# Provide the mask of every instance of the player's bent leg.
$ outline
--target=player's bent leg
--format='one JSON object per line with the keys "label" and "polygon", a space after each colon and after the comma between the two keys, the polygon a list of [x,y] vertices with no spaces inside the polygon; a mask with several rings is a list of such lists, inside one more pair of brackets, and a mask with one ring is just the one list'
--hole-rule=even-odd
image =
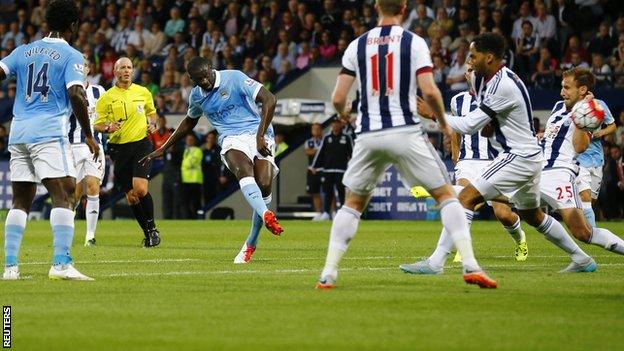
{"label": "player's bent leg", "polygon": [[[86,223],[86,227],[85,246],[96,246],[95,233],[99,216],[100,204],[99,194],[100,190],[100,179],[92,176],[86,176],[84,180],[80,183],[86,183],[86,187],[87,199],[85,211]],[[76,187],[80,189],[80,186]]]}
{"label": "player's bent leg", "polygon": [[551,242],[569,254],[572,260],[571,264],[560,272],[564,273],[579,272],[592,272],[596,270],[596,266],[595,261],[580,248],[568,234],[562,225],[552,217],[538,208],[533,209],[519,209],[520,217],[527,222],[531,226],[535,227],[537,231],[543,234],[547,240]]}
{"label": "player's bent leg", "polygon": [[12,206],[7,215],[5,222],[5,233],[4,248],[5,258],[3,280],[18,280],[20,276],[18,265],[19,261],[18,258],[24,231],[26,226],[28,214],[33,200],[36,193],[36,183],[28,182],[12,182],[12,187],[13,199]]}
{"label": "player's bent leg", "polygon": [[603,228],[592,227],[588,224],[582,211],[576,208],[559,209],[559,212],[570,231],[575,238],[583,242],[601,247],[612,252],[622,255],[624,255],[624,240],[608,230]]}
{"label": "player's bent leg", "polygon": [[325,265],[319,280],[316,285],[316,289],[329,289],[334,288],[338,273],[338,266],[350,243],[356,234],[361,214],[370,199],[370,194],[358,194],[348,190],[347,189],[345,203],[337,212],[332,224],[328,249]]}
{"label": "player's bent leg", "polygon": [[52,200],[53,206],[50,216],[50,222],[54,238],[53,243],[54,252],[53,254],[52,265],[49,271],[49,278],[55,280],[69,280],[92,281],[93,279],[81,273],[73,267],[70,250],[74,234],[74,215],[73,210],[75,190],[75,179],[72,177],[64,177],[62,178],[51,178],[43,179],[42,183],[48,191]]}
{"label": "player's bent leg", "polygon": [[509,205],[498,202],[492,202],[492,206],[495,216],[512,238],[516,244],[515,253],[515,257],[516,261],[526,261],[528,254],[528,247],[525,233],[522,229],[520,223],[520,217],[515,213],[514,213]]}

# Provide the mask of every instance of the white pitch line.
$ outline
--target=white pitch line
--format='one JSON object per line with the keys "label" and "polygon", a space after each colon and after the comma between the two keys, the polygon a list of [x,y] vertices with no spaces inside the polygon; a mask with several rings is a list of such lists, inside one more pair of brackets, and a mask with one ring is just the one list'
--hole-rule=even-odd
{"label": "white pitch line", "polygon": [[[162,276],[181,276],[204,275],[226,275],[249,274],[274,274],[303,273],[308,273],[319,272],[321,269],[278,269],[276,270],[229,270],[207,271],[183,271],[161,272],[133,272],[115,273],[107,275],[103,275],[103,277],[111,277]],[[536,264],[532,265],[520,264],[516,264],[512,265],[487,265],[486,268],[538,268],[553,267],[556,271],[556,267],[552,265],[542,265]],[[374,267],[344,268],[340,271],[376,271],[399,270],[398,267]],[[601,266],[624,267],[624,263],[604,263],[598,265],[599,269]],[[456,269],[461,267],[456,265],[447,268]]]}
{"label": "white pitch line", "polygon": [[[180,258],[182,259],[155,259],[133,260],[112,260],[90,261],[76,261],[73,263],[80,264],[105,264],[128,263],[155,263],[178,262],[182,262],[203,261],[200,259]],[[52,263],[48,261],[41,261],[39,262],[30,262],[20,263],[20,265],[49,265]]]}

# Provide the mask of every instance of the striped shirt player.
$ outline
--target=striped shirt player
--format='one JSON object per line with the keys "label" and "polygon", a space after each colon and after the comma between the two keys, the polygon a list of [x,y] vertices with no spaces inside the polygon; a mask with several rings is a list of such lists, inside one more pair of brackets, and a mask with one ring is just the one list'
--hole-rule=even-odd
{"label": "striped shirt player", "polygon": [[434,189],[449,183],[446,168],[424,134],[416,111],[417,75],[426,72],[432,72],[432,64],[428,47],[422,38],[396,25],[388,25],[375,27],[350,43],[342,59],[343,68],[342,72],[354,76],[358,82],[360,99],[358,105],[355,132],[357,136],[352,157],[342,182],[354,193],[364,195],[371,193],[384,171],[394,162],[407,188],[421,185],[427,189]]}
{"label": "striped shirt player", "polygon": [[508,197],[518,209],[534,209],[539,207],[539,193],[538,188],[541,170],[542,156],[542,150],[538,144],[534,129],[531,103],[528,92],[524,84],[514,72],[503,66],[487,81],[482,82],[482,89],[477,90],[476,99],[478,107],[467,115],[468,118],[447,117],[450,126],[455,130],[463,134],[473,134],[489,124],[493,127],[494,133],[490,140],[494,149],[500,153],[483,171],[473,184],[479,193],[487,200],[491,200],[503,195]]}
{"label": "striped shirt player", "polygon": [[[602,142],[602,138],[592,138],[589,146],[586,151],[580,154],[577,158],[580,166],[579,173],[577,180],[577,184],[580,192],[587,190],[591,190],[591,198],[595,200],[598,196],[601,187],[604,159]],[[598,99],[594,99],[602,107],[605,112],[604,120],[603,124],[608,125],[615,123],[614,117],[605,102]]]}
{"label": "striped shirt player", "polygon": [[579,167],[573,141],[573,136],[576,129],[571,118],[571,112],[567,110],[564,101],[559,101],[555,105],[547,122],[541,143],[544,153],[542,175],[540,183],[541,198],[554,209],[573,208],[582,208],[576,183]]}
{"label": "striped shirt player", "polygon": [[[484,167],[490,163],[498,153],[492,146],[488,138],[482,136],[478,131],[477,133],[461,136],[458,161],[455,168],[455,175],[456,179],[465,179],[472,183],[478,176]],[[452,97],[450,105],[451,113],[455,116],[462,116],[466,115],[477,108],[476,96],[467,91],[456,94]]]}
{"label": "striped shirt player", "polygon": [[[85,137],[75,115],[71,114],[69,121],[69,127],[68,138],[72,149],[77,176],[76,181],[78,183],[87,176],[91,176],[97,178],[101,182],[104,176],[105,162],[100,133],[93,133],[94,138],[100,147],[100,155],[103,157],[99,157],[95,162],[85,142]],[[87,84],[86,91],[88,106],[88,110],[91,127],[96,119],[96,103],[101,94],[105,92],[104,88],[99,85]]]}

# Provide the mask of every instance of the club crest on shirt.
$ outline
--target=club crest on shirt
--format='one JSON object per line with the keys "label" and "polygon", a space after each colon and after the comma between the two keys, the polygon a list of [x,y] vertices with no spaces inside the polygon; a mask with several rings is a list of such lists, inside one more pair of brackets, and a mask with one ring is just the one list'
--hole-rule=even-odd
{"label": "club crest on shirt", "polygon": [[226,100],[229,98],[229,93],[227,91],[223,90],[222,90],[219,92],[221,99]]}

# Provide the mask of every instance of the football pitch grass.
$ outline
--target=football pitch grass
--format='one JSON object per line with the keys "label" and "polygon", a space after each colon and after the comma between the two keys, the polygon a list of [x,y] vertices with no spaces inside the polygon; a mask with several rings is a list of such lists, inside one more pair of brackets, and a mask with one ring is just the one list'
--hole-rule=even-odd
{"label": "football pitch grass", "polygon": [[[51,236],[48,222],[29,222],[22,246],[20,271],[27,279],[12,282],[0,281],[0,304],[12,306],[12,348],[18,350],[222,350],[233,349],[332,350],[336,349],[387,350],[443,349],[448,350],[612,350],[624,348],[624,258],[596,247],[580,244],[598,263],[598,272],[591,274],[557,274],[570,260],[534,230],[523,224],[528,238],[529,260],[519,263],[513,259],[513,242],[497,222],[474,222],[473,241],[478,260],[499,283],[498,290],[484,290],[462,283],[459,265],[450,263],[443,276],[415,276],[399,272],[398,265],[429,254],[438,240],[439,222],[364,221],[342,264],[337,289],[321,292],[313,289],[325,259],[330,222],[284,221],[285,234],[278,239],[264,230],[252,263],[238,266],[231,263],[248,233],[249,221],[235,221],[158,221],[163,240],[160,247],[149,249],[140,248],[141,235],[133,221],[100,221],[96,248],[83,248],[85,222],[77,222],[73,253],[78,270],[97,279],[93,282],[48,281],[47,275],[51,253]],[[619,235],[624,235],[624,223],[601,223]]]}

